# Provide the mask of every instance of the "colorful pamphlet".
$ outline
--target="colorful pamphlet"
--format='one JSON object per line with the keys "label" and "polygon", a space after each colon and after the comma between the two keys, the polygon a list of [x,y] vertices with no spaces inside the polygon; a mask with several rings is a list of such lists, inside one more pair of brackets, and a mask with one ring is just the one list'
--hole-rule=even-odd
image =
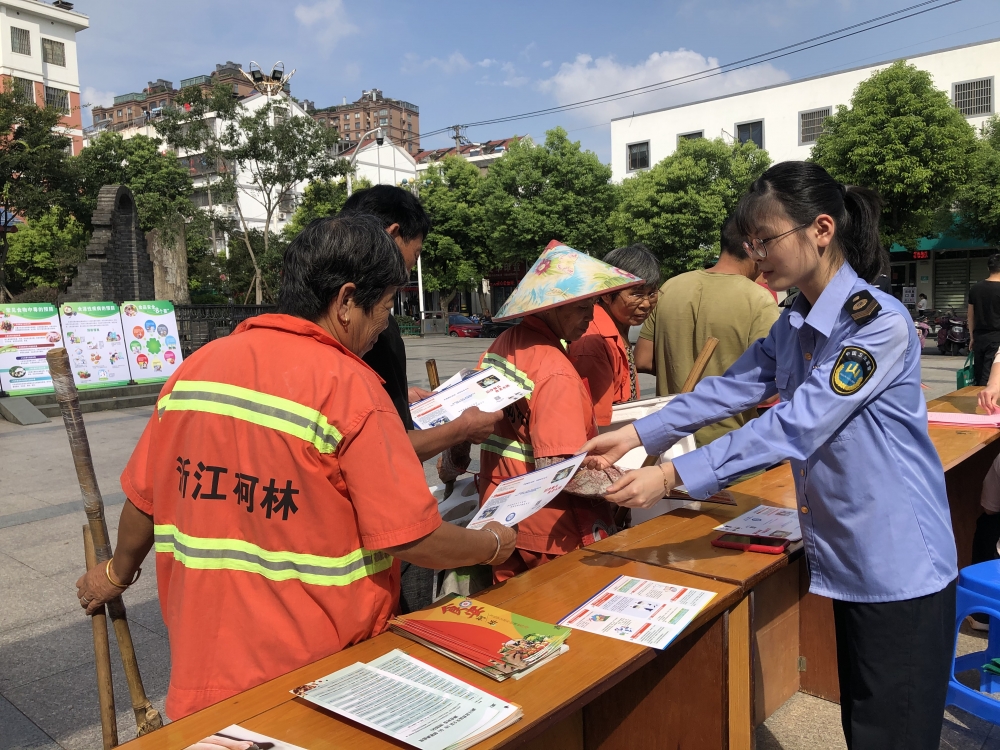
{"label": "colorful pamphlet", "polygon": [[131,378],[119,308],[113,301],[98,302],[73,302],[60,305],[60,317],[75,384],[81,390],[128,385]]}
{"label": "colorful pamphlet", "polygon": [[716,530],[739,535],[755,537],[783,539],[792,542],[801,540],[802,536],[797,509],[764,505],[760,505],[752,510],[724,524],[714,527]]}
{"label": "colorful pamphlet", "polygon": [[567,628],[541,622],[468,598],[455,595],[430,608],[395,618],[389,623],[392,630],[499,681],[529,669],[547,660],[558,656],[571,631]]}
{"label": "colorful pamphlet", "polygon": [[357,663],[291,691],[299,697],[394,739],[424,750],[465,750],[517,722],[523,714],[521,707],[485,692],[398,650],[395,650],[367,664]]}
{"label": "colorful pamphlet", "polygon": [[560,625],[658,649],[665,649],[716,595],[712,592],[632,577],[621,576],[561,621]]}
{"label": "colorful pamphlet", "polygon": [[301,747],[275,738],[248,730],[238,725],[234,724],[220,730],[185,749],[186,750],[232,750],[236,748],[240,750],[305,750]]}
{"label": "colorful pamphlet", "polygon": [[587,454],[580,454],[571,458],[519,476],[500,482],[467,527],[471,529],[479,529],[490,521],[496,521],[508,527],[513,526],[534,514],[559,494],[570,482],[585,458]]}
{"label": "colorful pamphlet", "polygon": [[483,411],[498,411],[514,403],[530,393],[530,389],[525,388],[509,379],[492,366],[481,370],[477,370],[451,384],[441,388],[428,398],[410,405],[410,409],[414,424],[420,429],[427,429],[452,421],[458,417],[468,408],[477,407]]}
{"label": "colorful pamphlet", "polygon": [[63,345],[58,313],[54,305],[47,303],[13,303],[0,305],[0,389],[13,396],[20,396],[53,392],[53,386],[46,356],[48,350]]}
{"label": "colorful pamphlet", "polygon": [[183,361],[174,307],[170,301],[155,301],[127,301],[122,304],[122,321],[129,352],[129,360],[133,379],[139,384],[165,382]]}

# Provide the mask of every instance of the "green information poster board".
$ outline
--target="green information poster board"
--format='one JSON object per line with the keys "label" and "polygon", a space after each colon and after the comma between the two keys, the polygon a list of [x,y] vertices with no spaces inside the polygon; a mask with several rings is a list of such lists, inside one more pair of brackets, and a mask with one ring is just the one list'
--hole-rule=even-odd
{"label": "green information poster board", "polygon": [[128,385],[130,374],[119,308],[114,302],[73,302],[62,304],[59,309],[65,343],[69,356],[75,383],[80,390]]}
{"label": "green information poster board", "polygon": [[133,379],[138,383],[153,383],[166,381],[181,363],[183,358],[181,353],[174,307],[170,301],[125,301],[121,308],[124,333],[128,348],[128,358]]}
{"label": "green information poster board", "polygon": [[57,309],[51,304],[45,303],[0,304],[0,386],[8,395],[19,396],[53,392],[52,381],[45,355],[51,349],[61,345],[62,337]]}

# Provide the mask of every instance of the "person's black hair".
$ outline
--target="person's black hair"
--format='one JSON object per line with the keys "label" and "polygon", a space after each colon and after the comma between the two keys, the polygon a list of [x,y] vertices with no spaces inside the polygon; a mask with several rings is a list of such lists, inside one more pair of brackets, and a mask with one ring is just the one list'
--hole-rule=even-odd
{"label": "person's black hair", "polygon": [[842,185],[823,168],[813,162],[787,161],[772,166],[751,185],[750,189],[740,200],[735,213],[737,227],[744,237],[754,236],[759,226],[780,207],[795,225],[810,224],[821,214],[831,215],[835,222],[834,245],[859,276],[871,283],[888,270],[888,254],[879,237],[879,224],[882,202],[877,192],[863,187]]}
{"label": "person's black hair", "polygon": [[341,213],[358,212],[376,215],[382,222],[383,228],[398,223],[400,236],[407,241],[417,238],[425,239],[431,228],[430,218],[419,201],[412,193],[399,187],[388,185],[378,185],[352,193],[344,205]]}
{"label": "person's black hair", "polygon": [[743,246],[744,235],[740,232],[735,219],[735,215],[730,215],[726,220],[723,225],[720,232],[720,254],[726,254],[738,260],[743,261],[748,260],[749,257]]}
{"label": "person's black hair", "polygon": [[918,298],[920,298],[927,299],[927,295],[924,293],[920,293],[918,296]]}
{"label": "person's black hair", "polygon": [[990,274],[994,274],[1000,272],[1000,253],[998,253],[990,256],[987,263]]}
{"label": "person's black hair", "polygon": [[661,275],[659,262],[655,255],[642,243],[636,243],[631,245],[613,250],[603,257],[604,262],[645,280],[647,287],[659,288]]}
{"label": "person's black hair", "polygon": [[354,302],[368,314],[389,288],[404,285],[409,277],[402,256],[392,238],[388,235],[377,217],[358,213],[314,220],[298,234],[285,251],[281,285],[278,297],[278,312],[306,319],[314,322],[320,318],[337,296],[342,286],[348,283],[356,284]]}

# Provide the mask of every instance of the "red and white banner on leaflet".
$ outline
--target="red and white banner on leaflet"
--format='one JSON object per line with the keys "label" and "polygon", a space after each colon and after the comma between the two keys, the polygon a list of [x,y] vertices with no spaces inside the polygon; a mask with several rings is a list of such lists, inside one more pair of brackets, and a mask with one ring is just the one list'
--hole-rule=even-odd
{"label": "red and white banner on leaflet", "polygon": [[46,303],[0,304],[0,388],[9,395],[18,396],[53,392],[52,380],[45,356],[50,349],[63,345],[58,313],[54,305]]}

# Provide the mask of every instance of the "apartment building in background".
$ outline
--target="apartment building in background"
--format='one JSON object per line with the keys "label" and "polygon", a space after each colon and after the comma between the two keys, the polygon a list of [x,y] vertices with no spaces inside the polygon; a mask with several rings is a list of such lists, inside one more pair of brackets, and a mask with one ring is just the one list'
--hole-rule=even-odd
{"label": "apartment building in background", "polygon": [[[611,121],[612,171],[615,182],[649,168],[673,152],[682,139],[721,137],[728,141],[753,142],[768,151],[773,162],[808,159],[813,145],[823,130],[825,118],[831,116],[839,105],[848,105],[858,84],[896,61],[892,60],[705,100],[618,118]],[[891,278],[893,293],[905,302],[916,301],[916,294],[927,294],[931,308],[964,310],[970,286],[987,276],[987,258],[997,250],[981,241],[965,240],[946,232],[938,237],[921,240],[916,248],[893,247],[890,254],[892,263]],[[978,128],[997,112],[996,85],[1000,75],[1000,38],[908,57],[903,60],[929,73],[937,87],[945,92],[971,125]]]}
{"label": "apartment building in background", "polygon": [[419,106],[405,101],[385,97],[380,89],[371,89],[362,92],[361,98],[352,103],[348,103],[345,96],[342,104],[316,109],[308,100],[302,103],[313,118],[325,126],[338,129],[344,149],[350,149],[357,145],[365,133],[381,127],[387,139],[404,150],[412,156],[420,152],[419,119]]}
{"label": "apartment building in background", "polygon": [[421,151],[414,155],[418,172],[424,172],[430,164],[442,161],[445,157],[456,155],[468,161],[478,167],[484,177],[487,173],[491,164],[502,156],[513,142],[530,137],[516,135],[509,138],[488,141],[480,143],[469,143],[461,145]]}
{"label": "apartment building in background", "polygon": [[79,75],[75,34],[89,28],[89,18],[74,10],[72,3],[59,0],[51,3],[38,0],[0,0],[0,80],[3,86],[10,87],[21,100],[43,106],[54,107],[63,112],[61,128],[71,140],[72,154],[79,154],[83,147]]}
{"label": "apartment building in background", "polygon": [[[217,64],[213,72],[180,80],[179,86],[175,88],[173,82],[162,78],[150,82],[143,90],[115,96],[111,106],[95,106],[91,108],[92,123],[84,129],[85,138],[89,140],[106,131],[119,132],[135,129],[146,135],[153,136],[152,122],[161,115],[164,109],[175,105],[182,89],[194,86],[200,88],[204,94],[210,93],[216,85],[223,84],[231,88],[234,98],[243,99],[255,93],[255,89],[243,74],[240,63],[228,61],[223,64]],[[290,90],[286,84],[286,94]]]}

